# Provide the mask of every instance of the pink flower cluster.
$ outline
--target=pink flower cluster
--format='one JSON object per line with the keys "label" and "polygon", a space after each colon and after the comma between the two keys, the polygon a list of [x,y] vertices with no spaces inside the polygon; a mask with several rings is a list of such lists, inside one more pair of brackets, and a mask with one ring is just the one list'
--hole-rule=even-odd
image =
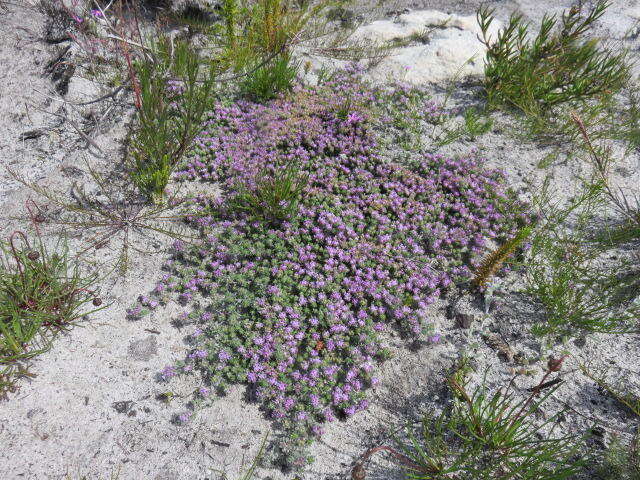
{"label": "pink flower cluster", "polygon": [[[429,154],[408,165],[383,156],[372,127],[371,106],[386,98],[348,72],[320,87],[299,89],[292,96],[264,105],[242,102],[215,107],[197,141],[197,148],[178,175],[188,181],[219,182],[223,192],[220,198],[198,197],[188,218],[209,232],[205,242],[195,247],[181,245],[156,291],[175,290],[187,303],[197,295],[203,296],[194,306],[202,322],[194,339],[197,348],[181,366],[197,364],[212,385],[247,382],[255,395],[276,418],[293,428],[318,433],[318,422],[333,421],[336,413],[348,416],[367,407],[366,388],[377,383],[374,373],[376,361],[385,358],[382,337],[388,326],[397,327],[413,338],[429,331],[429,307],[451,284],[468,278],[473,260],[480,254],[487,239],[507,237],[517,225],[500,211],[511,198],[505,187],[503,173],[482,168],[482,161],[472,155],[458,159]],[[296,215],[279,225],[267,225],[252,220],[232,208],[237,190],[256,186],[259,177],[293,164],[309,178]]]}

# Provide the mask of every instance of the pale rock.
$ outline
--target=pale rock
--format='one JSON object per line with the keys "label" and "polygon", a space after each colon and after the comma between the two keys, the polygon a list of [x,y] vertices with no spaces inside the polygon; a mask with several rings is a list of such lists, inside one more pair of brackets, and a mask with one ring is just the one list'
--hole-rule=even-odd
{"label": "pale rock", "polygon": [[100,86],[101,85],[87,78],[78,76],[74,76],[70,78],[69,86],[69,90],[66,96],[67,100],[73,103],[84,103],[95,99],[99,97],[103,94]]}
{"label": "pale rock", "polygon": [[[387,56],[368,69],[367,76],[375,83],[398,81],[419,85],[431,83],[443,83],[457,76],[482,75],[486,48],[478,37],[481,33],[475,16],[450,15],[436,10],[423,10],[400,15],[394,20],[380,20],[358,28],[350,39],[361,44],[373,46],[395,42],[407,44],[392,49]],[[491,26],[489,33],[491,39],[495,39],[502,24],[496,20]],[[318,59],[310,59],[313,66],[327,66],[328,62]],[[415,38],[426,33],[427,41],[417,42]]]}

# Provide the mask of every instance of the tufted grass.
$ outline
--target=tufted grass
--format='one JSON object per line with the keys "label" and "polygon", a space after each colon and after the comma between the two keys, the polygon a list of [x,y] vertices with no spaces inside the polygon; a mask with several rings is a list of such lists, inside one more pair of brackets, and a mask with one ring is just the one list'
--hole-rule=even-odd
{"label": "tufted grass", "polygon": [[465,366],[458,369],[447,379],[452,400],[440,415],[426,414],[418,425],[407,427],[405,438],[398,439],[394,447],[376,447],[366,452],[356,465],[352,473],[354,479],[366,479],[365,462],[376,452],[386,452],[396,467],[406,478],[425,480],[441,480],[454,478],[461,480],[486,480],[498,478],[507,480],[557,480],[574,478],[587,463],[587,457],[581,457],[581,438],[574,436],[557,436],[555,432],[558,415],[549,415],[543,422],[535,419],[545,402],[558,388],[549,378],[560,369],[563,359],[550,359],[546,372],[538,384],[521,400],[516,399],[511,382],[507,388],[490,393],[483,384],[472,392],[468,391]]}
{"label": "tufted grass", "polygon": [[[1,245],[0,266],[0,399],[17,389],[15,379],[30,376],[26,362],[46,351],[57,334],[67,330],[76,325],[87,315],[101,309],[102,301],[91,288],[96,280],[96,275],[83,275],[71,258],[64,244],[58,245],[54,250],[46,249],[38,237],[33,245],[23,232],[17,231],[11,234],[7,242]],[[85,308],[89,302],[95,307],[89,311]]]}

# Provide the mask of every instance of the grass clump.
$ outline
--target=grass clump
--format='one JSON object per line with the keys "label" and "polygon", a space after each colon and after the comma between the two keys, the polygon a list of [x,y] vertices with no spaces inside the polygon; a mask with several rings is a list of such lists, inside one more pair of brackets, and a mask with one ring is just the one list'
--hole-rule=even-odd
{"label": "grass clump", "polygon": [[485,88],[489,103],[494,106],[506,106],[516,108],[531,116],[545,117],[553,107],[574,102],[580,102],[617,92],[626,84],[630,76],[624,53],[616,54],[602,47],[597,39],[586,39],[596,21],[603,15],[610,4],[606,1],[599,1],[585,14],[580,7],[574,6],[564,13],[559,21],[553,16],[545,15],[536,35],[530,35],[530,25],[523,20],[521,15],[512,14],[507,25],[494,40],[488,34],[495,13],[487,7],[479,9],[477,17],[487,49],[485,71]]}
{"label": "grass clump", "polygon": [[640,451],[638,434],[631,441],[629,445],[625,445],[619,438],[615,437],[607,449],[603,458],[596,472],[597,478],[601,480],[640,480]]}
{"label": "grass clump", "polygon": [[[322,423],[352,415],[367,407],[366,389],[377,382],[374,364],[388,355],[380,332],[396,327],[408,338],[430,340],[433,328],[428,319],[428,307],[454,282],[468,280],[487,238],[500,241],[513,235],[518,227],[500,212],[514,198],[505,186],[502,172],[484,169],[475,156],[455,158],[424,154],[402,163],[380,157],[373,115],[376,103],[388,101],[389,96],[367,86],[351,71],[339,74],[324,85],[298,89],[290,99],[280,98],[266,106],[250,102],[216,105],[196,142],[197,148],[177,176],[186,180],[220,183],[221,197],[200,196],[188,217],[204,229],[206,240],[197,246],[179,245],[155,291],[160,299],[143,298],[143,304],[132,309],[132,315],[166,298],[165,292],[177,292],[180,301],[192,306],[188,318],[198,323],[193,350],[185,361],[166,368],[165,379],[182,372],[201,371],[206,383],[195,395],[196,403],[204,402],[214,389],[245,382],[254,396],[287,433],[284,443],[289,465],[302,465],[307,459],[298,449],[322,432]],[[264,201],[264,170],[293,163],[297,178],[307,179],[286,192],[297,191],[297,210],[278,223],[251,208],[236,208],[248,189],[254,191],[247,207]]]}
{"label": "grass clump", "polygon": [[547,372],[526,398],[517,401],[510,387],[490,394],[484,385],[469,394],[467,386],[454,376],[448,380],[454,402],[438,416],[425,415],[419,427],[410,427],[407,431],[407,440],[398,440],[398,447],[379,447],[369,450],[360,460],[354,469],[352,478],[362,480],[366,478],[364,463],[374,452],[385,451],[389,453],[391,459],[407,478],[429,480],[448,479],[453,478],[461,480],[493,479],[532,480],[556,480],[572,478],[582,470],[586,462],[581,456],[580,441],[574,436],[557,436],[554,432],[558,415],[552,415],[541,423],[536,420],[536,413],[557,388],[551,388],[545,393],[541,394],[551,374],[559,370],[562,360],[550,360]]}
{"label": "grass clump", "polygon": [[88,312],[85,306],[89,303],[98,308],[103,301],[90,289],[97,277],[83,275],[71,260],[65,246],[50,252],[39,240],[32,246],[24,232],[17,231],[10,235],[8,242],[1,245],[0,268],[0,399],[17,388],[12,379],[28,375],[25,362],[47,350],[51,341],[59,332],[67,330],[78,323],[84,316],[99,309],[95,308]]}
{"label": "grass clump", "polygon": [[275,225],[293,217],[297,213],[297,209],[308,178],[302,176],[294,165],[289,165],[282,168],[275,168],[272,172],[266,171],[258,175],[254,186],[250,187],[245,186],[230,202],[238,212],[243,212],[249,218]]}
{"label": "grass clump", "polygon": [[299,65],[291,59],[289,55],[279,55],[275,58],[267,61],[263,64],[259,66],[242,80],[240,87],[242,94],[255,101],[263,103],[274,99],[281,93],[291,90],[296,79]]}

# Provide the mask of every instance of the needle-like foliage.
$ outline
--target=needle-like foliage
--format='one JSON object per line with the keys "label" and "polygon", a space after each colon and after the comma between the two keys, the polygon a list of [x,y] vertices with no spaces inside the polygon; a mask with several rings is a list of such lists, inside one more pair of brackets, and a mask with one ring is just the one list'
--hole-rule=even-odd
{"label": "needle-like foliage", "polygon": [[137,123],[129,148],[130,164],[130,176],[140,192],[155,203],[163,203],[166,187],[174,169],[188,149],[195,136],[201,131],[204,115],[211,103],[214,84],[214,77],[211,70],[207,71],[197,53],[190,45],[182,41],[175,42],[165,38],[153,44],[153,62],[145,58],[136,63],[136,71],[140,92],[139,103],[136,117]]}
{"label": "needle-like foliage", "polygon": [[596,213],[602,210],[604,203],[602,181],[587,185],[573,200],[569,206],[562,207],[551,201],[545,187],[536,202],[541,213],[541,222],[531,238],[531,247],[527,253],[525,281],[526,291],[544,307],[545,320],[534,327],[534,333],[541,334],[573,335],[578,330],[593,332],[622,333],[638,331],[638,319],[640,315],[640,304],[625,292],[637,281],[631,276],[623,275],[626,265],[618,265],[612,268],[602,264],[601,258],[602,250],[590,239]]}
{"label": "needle-like foliage", "polygon": [[569,102],[580,101],[613,93],[623,87],[629,77],[625,53],[614,53],[602,47],[596,38],[587,38],[595,23],[603,15],[610,4],[606,1],[598,1],[592,9],[585,13],[576,5],[561,15],[560,22],[555,16],[545,15],[536,36],[531,34],[529,25],[521,15],[513,14],[505,27],[496,38],[490,38],[489,29],[494,20],[494,11],[486,7],[480,9],[476,16],[482,32],[482,40],[487,48],[485,71],[485,88],[490,105],[515,107],[529,115],[538,116],[546,114],[552,107]]}

